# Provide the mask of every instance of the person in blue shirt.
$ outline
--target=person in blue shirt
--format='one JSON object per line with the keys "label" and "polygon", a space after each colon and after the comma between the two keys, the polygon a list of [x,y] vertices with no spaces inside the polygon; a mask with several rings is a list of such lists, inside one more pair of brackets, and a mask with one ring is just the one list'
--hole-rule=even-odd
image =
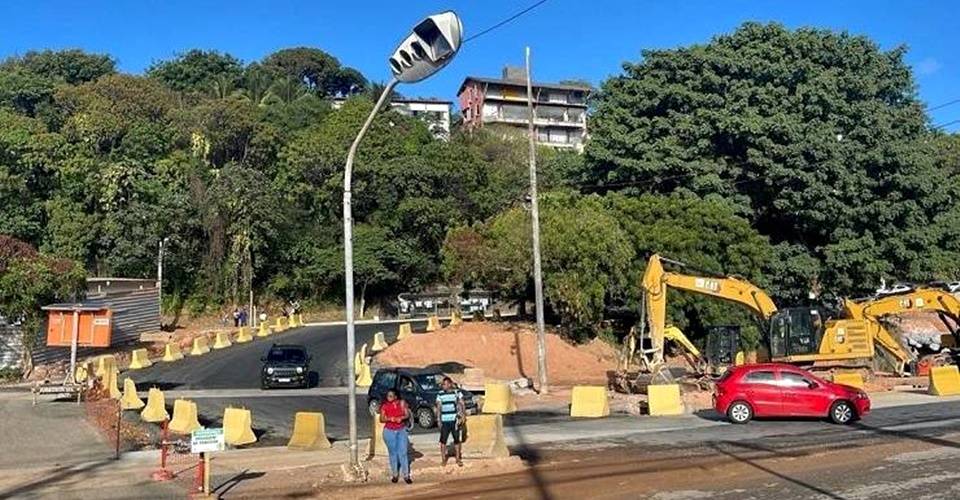
{"label": "person in blue shirt", "polygon": [[455,449],[456,462],[458,466],[463,466],[461,451],[461,432],[465,417],[465,412],[462,394],[459,390],[455,388],[452,379],[444,377],[441,384],[441,391],[437,396],[435,406],[435,413],[440,426],[440,451],[442,459],[442,466],[446,466],[448,460],[447,443],[452,435]]}

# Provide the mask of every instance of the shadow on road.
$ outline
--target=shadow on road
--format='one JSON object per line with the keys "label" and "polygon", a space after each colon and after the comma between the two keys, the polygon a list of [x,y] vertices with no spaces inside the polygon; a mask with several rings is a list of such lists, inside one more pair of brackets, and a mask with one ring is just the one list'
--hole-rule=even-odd
{"label": "shadow on road", "polygon": [[710,447],[719,453],[771,475],[829,498],[837,500],[846,500],[845,498],[830,491],[812,484],[776,471],[771,468],[761,465],[754,460],[740,455],[734,452],[725,450],[723,446],[728,446],[738,448],[744,448],[750,451],[755,451],[760,450],[768,452],[773,456],[792,456],[756,445],[748,445],[744,443],[725,441],[717,443],[711,443]]}
{"label": "shadow on road", "polygon": [[[888,429],[867,425],[860,422],[856,422],[850,425],[854,428],[879,435],[914,440],[941,447],[960,448],[960,443],[941,438],[921,434],[922,429],[914,430],[898,430]],[[943,419],[927,419],[916,423],[941,421]]]}
{"label": "shadow on road", "polygon": [[225,495],[235,487],[244,481],[247,480],[257,479],[264,476],[265,472],[251,472],[248,470],[244,470],[244,471],[226,480],[213,488],[213,492],[218,497]]}
{"label": "shadow on road", "polygon": [[14,498],[27,495],[36,489],[45,487],[56,488],[54,483],[67,479],[78,477],[82,477],[93,471],[110,464],[116,463],[115,459],[110,458],[78,466],[63,466],[55,468],[48,473],[41,476],[28,483],[6,490],[0,491],[0,498]]}
{"label": "shadow on road", "polygon": [[518,426],[512,425],[507,427],[516,440],[517,445],[511,448],[512,453],[520,456],[529,466],[527,470],[541,500],[549,500],[553,498],[547,489],[545,481],[538,467],[542,459],[540,452],[534,447],[528,444],[524,438],[523,434]]}

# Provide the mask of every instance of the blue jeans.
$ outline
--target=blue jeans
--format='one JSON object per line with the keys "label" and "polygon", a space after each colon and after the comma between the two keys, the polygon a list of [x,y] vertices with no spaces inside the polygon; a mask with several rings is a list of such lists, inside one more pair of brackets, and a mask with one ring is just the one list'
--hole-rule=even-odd
{"label": "blue jeans", "polygon": [[407,430],[404,428],[397,430],[391,430],[385,428],[383,436],[385,442],[388,450],[390,469],[393,476],[397,476],[401,473],[405,477],[410,475],[408,451],[409,441]]}

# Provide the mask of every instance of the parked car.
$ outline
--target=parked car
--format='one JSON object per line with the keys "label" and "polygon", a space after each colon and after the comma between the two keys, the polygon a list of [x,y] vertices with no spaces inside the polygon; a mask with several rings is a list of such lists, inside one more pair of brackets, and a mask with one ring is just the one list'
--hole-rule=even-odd
{"label": "parked car", "polygon": [[308,388],[310,380],[310,373],[309,366],[311,357],[302,345],[284,345],[274,344],[261,360],[263,364],[261,371],[261,388],[266,389],[277,387],[293,387]]}
{"label": "parked car", "polygon": [[[440,384],[445,376],[440,370],[429,368],[384,368],[378,370],[368,391],[368,408],[372,417],[379,414],[381,402],[385,400],[387,391],[391,389],[396,390],[400,398],[406,401],[413,414],[415,422],[422,428],[431,428],[437,425],[434,408],[437,395],[441,390]],[[472,393],[461,388],[466,414],[477,414],[477,403]]]}
{"label": "parked car", "polygon": [[826,381],[804,370],[788,364],[769,363],[732,367],[717,381],[713,398],[714,408],[735,424],[745,424],[755,417],[825,417],[838,424],[848,424],[866,415],[870,410],[870,399],[864,391],[854,387]]}

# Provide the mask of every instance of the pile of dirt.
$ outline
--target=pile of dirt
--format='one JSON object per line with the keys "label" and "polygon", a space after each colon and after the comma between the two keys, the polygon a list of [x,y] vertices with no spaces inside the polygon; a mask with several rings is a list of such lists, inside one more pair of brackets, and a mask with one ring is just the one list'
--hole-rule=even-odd
{"label": "pile of dirt", "polygon": [[[377,362],[387,366],[459,365],[483,369],[487,379],[511,380],[519,378],[537,379],[537,339],[535,331],[531,326],[525,325],[483,322],[469,322],[461,325],[445,328],[429,334],[418,334],[396,343],[376,356]],[[547,333],[546,338],[547,368],[550,384],[607,384],[607,371],[616,370],[616,351],[602,342],[596,341],[586,346],[574,346],[554,333]]]}

